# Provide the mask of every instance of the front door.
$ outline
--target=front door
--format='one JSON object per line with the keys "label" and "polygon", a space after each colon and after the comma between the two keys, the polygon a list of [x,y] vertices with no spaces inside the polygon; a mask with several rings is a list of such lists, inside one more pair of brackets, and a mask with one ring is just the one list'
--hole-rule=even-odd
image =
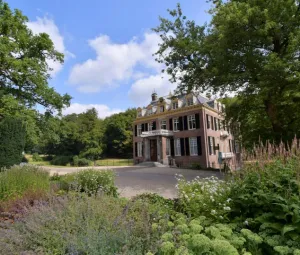
{"label": "front door", "polygon": [[157,161],[157,140],[150,140],[150,160],[153,161]]}

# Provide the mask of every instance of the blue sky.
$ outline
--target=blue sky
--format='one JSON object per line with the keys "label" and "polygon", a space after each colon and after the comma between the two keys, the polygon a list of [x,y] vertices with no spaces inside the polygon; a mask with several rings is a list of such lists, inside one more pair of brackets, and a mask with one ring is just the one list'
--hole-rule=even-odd
{"label": "blue sky", "polygon": [[[74,112],[78,113],[95,106],[101,118],[131,107],[145,106],[149,103],[151,92],[155,89],[159,95],[165,95],[177,85],[170,84],[167,77],[162,77],[160,71],[163,67],[154,61],[152,54],[157,48],[159,37],[150,30],[159,24],[158,16],[168,17],[167,9],[174,9],[178,1],[168,0],[111,0],[107,1],[95,0],[23,0],[8,0],[10,7],[20,9],[29,19],[29,26],[34,33],[45,32],[49,34],[58,50],[65,54],[65,63],[61,65],[54,63],[48,63],[53,69],[52,78],[49,82],[58,92],[70,94],[73,98],[71,107],[64,110],[65,114]],[[196,20],[197,24],[202,24],[210,19],[207,13],[209,6],[205,0],[183,0],[181,5],[185,15],[190,19]]]}

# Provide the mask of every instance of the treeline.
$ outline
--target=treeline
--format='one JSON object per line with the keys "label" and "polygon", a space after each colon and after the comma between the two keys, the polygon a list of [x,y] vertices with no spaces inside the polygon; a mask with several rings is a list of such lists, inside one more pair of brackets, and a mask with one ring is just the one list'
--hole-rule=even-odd
{"label": "treeline", "polygon": [[37,122],[36,130],[39,137],[33,142],[31,138],[26,144],[25,149],[26,153],[35,153],[51,155],[70,156],[77,156],[80,158],[85,158],[91,160],[95,160],[106,157],[128,158],[132,157],[132,125],[133,121],[136,116],[136,109],[128,109],[127,111],[113,115],[104,119],[99,119],[96,109],[92,108],[83,113],[77,114],[72,114],[60,117],[41,115]]}

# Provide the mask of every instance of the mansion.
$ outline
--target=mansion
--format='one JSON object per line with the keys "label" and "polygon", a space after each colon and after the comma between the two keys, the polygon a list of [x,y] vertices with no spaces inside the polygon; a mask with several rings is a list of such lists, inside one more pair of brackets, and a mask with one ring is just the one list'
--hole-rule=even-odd
{"label": "mansion", "polygon": [[238,168],[240,161],[239,147],[224,120],[224,105],[216,100],[210,100],[200,95],[188,94],[174,97],[171,94],[167,97],[162,97],[158,98],[157,94],[153,92],[151,103],[146,107],[137,109],[137,117],[134,123],[133,152],[135,164],[147,161],[159,162],[166,165],[176,165],[182,167],[188,167],[194,165],[203,168],[221,168],[225,163],[233,170]]}

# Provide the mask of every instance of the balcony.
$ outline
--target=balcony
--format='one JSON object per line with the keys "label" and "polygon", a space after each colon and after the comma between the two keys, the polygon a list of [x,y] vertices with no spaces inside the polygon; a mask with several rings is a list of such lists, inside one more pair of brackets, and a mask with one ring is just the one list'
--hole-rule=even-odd
{"label": "balcony", "polygon": [[233,157],[234,155],[234,153],[232,152],[220,152],[220,157],[223,159],[228,159]]}
{"label": "balcony", "polygon": [[229,135],[228,131],[221,131],[220,137],[221,136],[223,138],[225,138],[229,136]]}
{"label": "balcony", "polygon": [[159,130],[155,130],[142,132],[141,137],[145,137],[160,136],[173,136],[173,132],[168,130],[161,129]]}

